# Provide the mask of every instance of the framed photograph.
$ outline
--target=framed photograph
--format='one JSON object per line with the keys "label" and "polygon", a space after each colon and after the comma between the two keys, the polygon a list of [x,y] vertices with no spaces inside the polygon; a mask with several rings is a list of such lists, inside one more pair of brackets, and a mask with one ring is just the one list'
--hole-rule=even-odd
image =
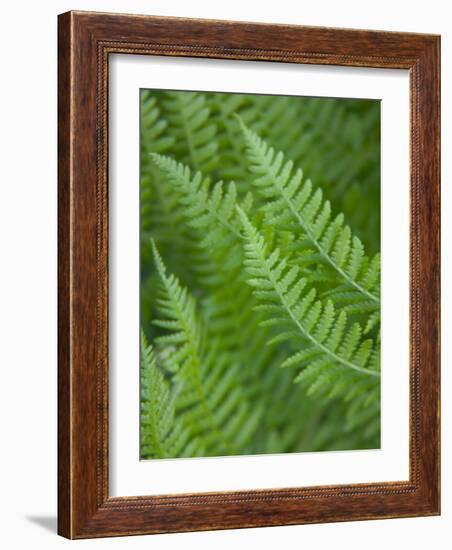
{"label": "framed photograph", "polygon": [[439,301],[440,150],[439,93],[440,38],[433,35],[82,12],[59,15],[58,200],[59,215],[58,530],[67,539],[433,515],[440,514]]}

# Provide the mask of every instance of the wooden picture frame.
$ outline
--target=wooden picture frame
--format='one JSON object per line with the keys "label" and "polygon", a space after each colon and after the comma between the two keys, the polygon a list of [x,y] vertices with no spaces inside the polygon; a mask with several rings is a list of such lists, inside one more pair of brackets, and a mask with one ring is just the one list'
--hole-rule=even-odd
{"label": "wooden picture frame", "polygon": [[[440,373],[439,368],[440,256],[440,37],[432,35],[278,25],[82,12],[69,12],[59,16],[58,63],[58,217],[58,342],[58,531],[63,537],[79,538],[252,527],[432,515],[440,514]],[[411,118],[410,187],[410,481],[214,493],[132,497],[109,497],[108,483],[108,100],[109,55],[114,53],[197,57],[384,68],[409,69]]]}

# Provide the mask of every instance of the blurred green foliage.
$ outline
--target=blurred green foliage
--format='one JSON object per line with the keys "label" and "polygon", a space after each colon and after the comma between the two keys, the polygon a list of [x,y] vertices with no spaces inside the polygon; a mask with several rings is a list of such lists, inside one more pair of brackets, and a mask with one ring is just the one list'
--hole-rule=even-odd
{"label": "blurred green foliage", "polygon": [[368,100],[142,90],[141,95],[141,452],[142,458],[163,458],[376,448],[380,447],[380,102]]}

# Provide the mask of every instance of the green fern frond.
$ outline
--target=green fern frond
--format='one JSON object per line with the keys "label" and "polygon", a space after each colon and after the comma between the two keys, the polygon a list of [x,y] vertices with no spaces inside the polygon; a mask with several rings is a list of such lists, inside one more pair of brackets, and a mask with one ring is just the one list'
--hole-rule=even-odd
{"label": "green fern frond", "polygon": [[[155,93],[146,90],[141,93],[141,113],[140,136],[141,158],[140,207],[140,219],[141,247],[143,264],[148,266],[152,259],[149,241],[151,236],[165,252],[166,258],[171,258],[170,265],[179,263],[181,258],[191,254],[192,250],[190,233],[183,223],[183,216],[179,207],[179,198],[177,192],[169,186],[164,185],[160,172],[152,161],[150,153],[162,153],[175,146],[175,138],[169,132],[169,123],[162,113],[161,106]],[[181,227],[180,231],[175,235],[173,230],[174,226]]]}
{"label": "green fern frond", "polygon": [[[378,447],[380,426],[379,325],[379,256],[370,257],[366,252],[379,250],[378,107],[375,102],[241,94],[141,91],[141,323],[153,346],[155,358],[147,357],[149,377],[142,381],[142,407],[148,411],[142,421],[142,458],[294,452]],[[252,135],[261,135],[263,148],[252,151],[247,135],[233,114],[238,114]],[[315,180],[317,189],[292,166],[299,165]],[[252,256],[250,246],[261,245],[261,257]]]}
{"label": "green fern frond", "polygon": [[[144,90],[140,97],[141,103],[140,122],[141,144],[143,153],[148,153],[152,151],[158,153],[166,152],[170,147],[174,145],[174,137],[168,134],[168,121],[163,117],[156,97],[148,90]],[[142,160],[146,161],[146,157],[143,155]]]}
{"label": "green fern frond", "polygon": [[247,120],[247,123],[252,124],[255,118],[259,114],[255,111],[250,110],[250,102],[248,97],[242,94],[211,93],[207,95],[207,101],[217,128],[216,139],[217,137],[219,162],[215,167],[216,179],[235,180],[238,185],[238,192],[242,191],[246,192],[247,188],[246,182],[249,180],[249,175],[247,163],[244,154],[244,143],[241,134],[233,117],[233,113],[238,113]]}
{"label": "green fern frond", "polygon": [[287,360],[282,366],[291,366],[304,367],[295,381],[309,381],[311,389],[315,387],[310,378],[310,372],[318,374],[328,372],[328,377],[335,372],[363,376],[378,379],[377,356],[373,351],[371,339],[361,340],[361,327],[356,323],[347,330],[347,318],[344,310],[337,314],[331,301],[324,305],[318,300],[314,289],[306,292],[306,279],[300,276],[299,267],[289,265],[278,249],[270,250],[263,238],[248,219],[245,213],[239,209],[243,224],[245,239],[245,266],[250,277],[248,281],[262,303],[261,308],[270,314],[267,323],[283,327],[287,332],[287,339],[297,336],[303,348]]}
{"label": "green fern frond", "polygon": [[141,454],[143,458],[166,458],[204,456],[205,450],[196,438],[192,438],[187,428],[180,422],[175,422],[175,403],[177,394],[171,387],[156,363],[152,346],[149,345],[143,331],[141,337]]}
{"label": "green fern frond", "polygon": [[194,299],[172,274],[167,274],[165,265],[153,243],[156,267],[162,282],[163,291],[158,303],[163,318],[154,322],[169,332],[155,339],[158,346],[164,349],[162,353],[164,364],[174,375],[175,380],[183,384],[176,405],[176,410],[181,410],[192,427],[192,434],[198,437],[205,444],[207,455],[230,454],[237,454],[252,436],[258,425],[261,410],[257,407],[250,408],[237,381],[240,365],[233,362],[226,353],[218,354],[217,342],[213,341],[206,342],[204,328],[197,317]]}
{"label": "green fern frond", "polygon": [[[326,197],[331,200],[337,210],[347,212],[347,221],[353,229],[353,233],[366,243],[366,249],[374,253],[379,247],[380,226],[379,221],[380,197],[379,189],[380,167],[380,157],[379,148],[375,145],[379,140],[379,129],[380,107],[378,102],[363,100],[347,101],[331,98],[316,98],[272,97],[276,111],[278,106],[287,103],[286,109],[281,109],[280,121],[272,120],[258,128],[244,120],[245,124],[276,148],[285,151],[286,157],[292,159],[295,165],[303,166],[303,170],[323,189]],[[363,208],[363,195],[374,208]]]}
{"label": "green fern frond", "polygon": [[189,92],[183,93],[170,91],[164,93],[161,103],[164,114],[170,124],[171,130],[171,136],[175,139],[174,151],[183,161],[194,169],[208,171],[214,168],[218,160],[216,156],[218,144],[215,138],[217,128],[210,118],[210,109],[207,104],[205,94],[197,92]]}
{"label": "green fern frond", "polygon": [[[151,324],[153,315],[152,311],[155,298],[155,275],[152,269],[152,252],[149,242],[151,235],[164,253],[171,268],[175,265],[181,265],[181,260],[192,257],[193,253],[192,237],[188,228],[183,223],[184,219],[179,207],[179,199],[177,194],[171,186],[165,186],[161,174],[150,158],[150,152],[164,152],[174,147],[174,138],[169,131],[169,122],[163,115],[160,102],[155,93],[148,90],[143,90],[140,95],[140,144],[141,156],[140,179],[140,210],[141,270],[141,323],[147,334],[152,335],[154,331]],[[192,279],[188,276],[191,270],[191,262],[187,262],[184,274],[185,279],[191,283]],[[176,235],[173,230],[174,226],[180,228]]]}
{"label": "green fern frond", "polygon": [[197,323],[195,312],[195,301],[185,288],[182,288],[177,278],[173,275],[166,272],[166,268],[154,242],[152,242],[152,246],[155,263],[162,287],[157,303],[160,314],[164,316],[164,319],[157,319],[152,322],[156,325],[171,332],[157,338],[155,342],[169,346],[178,346],[178,353],[167,359],[166,364],[172,372],[178,372],[179,376],[183,378],[187,372],[197,371],[200,362],[198,353],[201,343],[201,335]]}
{"label": "green fern frond", "polygon": [[242,116],[241,112],[236,113],[248,128],[267,139],[271,144],[278,144],[278,146],[289,154],[302,145],[302,135],[300,131],[300,108],[299,101],[294,101],[294,97],[288,96],[256,95],[252,97],[252,102],[260,115],[260,119],[256,122],[249,123]]}
{"label": "green fern frond", "polygon": [[310,179],[303,181],[302,169],[294,170],[292,161],[284,162],[284,154],[276,151],[241,122],[247,145],[247,151],[253,173],[257,176],[253,183],[267,201],[263,207],[268,223],[282,228],[300,233],[300,238],[297,244],[300,251],[299,264],[309,268],[313,265],[333,271],[338,281],[338,286],[330,295],[334,299],[335,295],[347,291],[356,301],[355,309],[360,311],[357,304],[362,303],[364,312],[370,308],[376,309],[380,306],[379,289],[379,255],[370,262],[365,255],[364,248],[359,238],[352,235],[349,226],[345,225],[342,213],[331,220],[331,204],[323,200],[321,188],[314,190]]}
{"label": "green fern frond", "polygon": [[[189,167],[176,161],[170,157],[152,154],[152,159],[166,177],[166,181],[172,185],[180,195],[180,203],[183,208],[184,215],[187,219],[189,226],[203,233],[203,239],[199,242],[202,247],[213,247],[218,252],[227,251],[230,257],[235,250],[234,246],[240,239],[240,223],[235,208],[238,203],[236,186],[232,181],[226,188],[221,180],[210,188],[209,181],[202,176],[201,172],[197,172],[192,176]],[[249,193],[241,203],[243,209],[248,212],[253,202]],[[236,256],[230,265],[236,266],[238,261]]]}
{"label": "green fern frond", "polygon": [[166,232],[160,228],[166,227],[173,211],[174,199],[166,193],[165,187],[160,185],[159,175],[149,156],[150,152],[164,152],[174,145],[174,137],[167,135],[168,121],[163,118],[156,97],[152,95],[150,91],[146,90],[140,95],[140,113],[141,117],[140,132],[141,166],[140,202],[141,216],[141,230],[148,236],[150,229],[155,226],[150,221],[158,217],[156,227],[160,229],[163,236]]}
{"label": "green fern frond", "polygon": [[[250,288],[245,282],[241,267],[242,247],[237,245],[240,241],[240,224],[235,208],[237,202],[235,188],[232,183],[221,200],[215,193],[219,188],[218,183],[211,191],[206,180],[202,186],[203,181],[199,173],[192,178],[189,168],[168,158],[154,155],[154,159],[169,183],[179,191],[184,198],[182,202],[183,212],[187,219],[187,224],[191,225],[193,220],[197,220],[193,227],[197,234],[193,241],[200,244],[203,257],[199,264],[203,269],[199,274],[201,281],[214,290],[202,298],[203,316],[213,340],[217,334],[222,334],[221,339],[217,344],[219,357],[223,353],[232,354],[234,361],[247,366],[239,371],[238,380],[247,398],[263,404],[266,408],[274,410],[271,425],[278,425],[280,430],[287,433],[281,441],[281,453],[293,442],[283,424],[282,420],[295,411],[295,399],[286,382],[290,382],[290,376],[281,376],[285,381],[286,395],[281,395],[281,402],[274,398],[275,389],[280,381],[268,375],[266,366],[275,354],[274,350],[264,344],[272,337],[271,329],[263,327],[256,332],[256,325],[259,318],[253,310],[256,303]],[[289,396],[294,402],[292,409],[287,406]],[[252,204],[246,202],[241,204],[248,210]],[[256,384],[256,377],[260,377],[262,384]],[[292,438],[297,438],[294,429]],[[208,252],[212,254],[210,260]]]}

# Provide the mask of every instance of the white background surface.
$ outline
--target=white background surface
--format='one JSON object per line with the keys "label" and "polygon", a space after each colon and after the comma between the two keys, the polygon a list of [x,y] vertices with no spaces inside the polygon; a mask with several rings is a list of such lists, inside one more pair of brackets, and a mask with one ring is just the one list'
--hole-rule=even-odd
{"label": "white background surface", "polygon": [[[223,491],[404,480],[408,480],[409,344],[409,286],[409,71],[359,68],[349,68],[224,60],[171,58],[116,54],[110,61],[110,155],[109,172],[110,230],[110,344],[110,410],[115,412],[110,418],[110,494],[114,496]],[[158,88],[253,93],[328,96],[334,90],[335,97],[353,97],[381,99],[382,157],[381,175],[382,219],[382,388],[381,449],[374,450],[204,458],[171,460],[139,460],[139,406],[130,406],[139,400],[139,142],[139,89],[150,86]],[[131,368],[130,358],[135,358],[135,369]]]}
{"label": "white background surface", "polygon": [[0,292],[1,346],[0,420],[1,424],[0,489],[1,545],[6,549],[80,547],[92,549],[110,547],[168,549],[182,546],[187,549],[236,548],[288,546],[324,548],[377,549],[403,546],[412,549],[449,548],[452,534],[452,466],[451,438],[452,416],[450,395],[452,391],[451,359],[451,298],[445,282],[443,291],[443,513],[441,517],[229,531],[70,542],[55,536],[56,493],[56,14],[71,9],[81,9],[199,17],[437,33],[442,33],[443,137],[443,281],[451,281],[452,191],[447,183],[451,177],[451,135],[452,19],[448,11],[449,2],[436,0],[403,2],[385,1],[365,4],[361,1],[340,1],[295,2],[291,0],[273,2],[245,2],[238,0],[224,2],[160,0],[152,1],[53,1],[39,3],[18,1],[6,3],[2,10],[2,78],[0,90],[1,172],[0,226],[1,250]]}

